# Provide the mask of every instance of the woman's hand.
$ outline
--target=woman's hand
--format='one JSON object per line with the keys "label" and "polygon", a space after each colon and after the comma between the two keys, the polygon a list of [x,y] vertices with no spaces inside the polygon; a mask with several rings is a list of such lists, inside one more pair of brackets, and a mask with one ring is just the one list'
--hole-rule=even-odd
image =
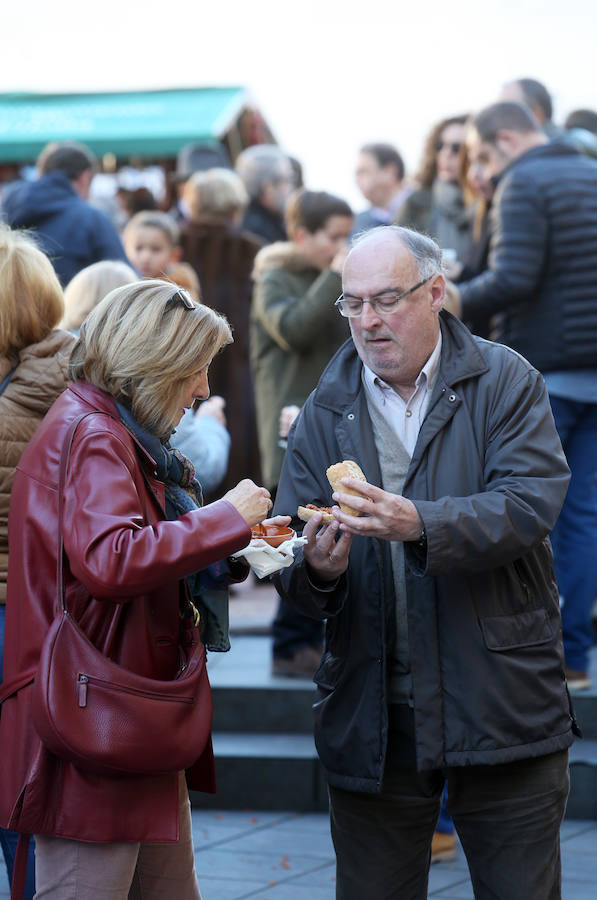
{"label": "woman's hand", "polygon": [[258,487],[251,479],[243,479],[239,484],[225,494],[222,499],[226,500],[234,506],[249,526],[253,526],[263,521],[265,517],[272,507],[270,491],[263,487]]}
{"label": "woman's hand", "polygon": [[302,535],[308,540],[303,549],[303,555],[310,568],[317,577],[323,581],[334,581],[344,573],[348,566],[349,552],[352,541],[352,534],[345,532],[336,540],[339,530],[339,523],[335,522],[325,525],[318,531],[321,521],[321,513],[312,516],[305,525]]}
{"label": "woman's hand", "polygon": [[281,526],[285,526],[289,525],[291,521],[291,517],[286,515],[279,515],[269,518],[263,520],[262,524],[265,526],[274,525]]}

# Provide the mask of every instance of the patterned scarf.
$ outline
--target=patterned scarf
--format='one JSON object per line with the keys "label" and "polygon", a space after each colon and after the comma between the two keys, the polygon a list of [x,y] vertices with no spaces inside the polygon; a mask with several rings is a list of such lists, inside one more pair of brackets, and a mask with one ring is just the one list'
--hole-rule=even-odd
{"label": "patterned scarf", "polygon": [[[139,425],[129,409],[117,401],[117,407],[123,422],[155,461],[157,477],[165,483],[165,511],[168,519],[173,520],[204,505],[201,486],[195,475],[195,469],[191,461],[180,451]],[[228,605],[229,596],[226,584],[230,569],[226,560],[221,560],[186,578],[193,600],[190,608],[181,609],[181,618],[192,617],[199,626],[203,642],[208,650],[220,652],[230,650]]]}

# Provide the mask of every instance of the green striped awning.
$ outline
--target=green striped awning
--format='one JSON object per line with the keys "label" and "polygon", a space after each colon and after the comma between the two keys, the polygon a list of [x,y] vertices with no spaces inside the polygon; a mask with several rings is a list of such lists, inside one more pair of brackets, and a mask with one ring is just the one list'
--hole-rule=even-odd
{"label": "green striped awning", "polygon": [[75,140],[84,143],[96,154],[113,153],[117,156],[173,156],[187,143],[216,141],[226,133],[240,113],[247,99],[245,89],[237,87],[212,87],[168,90],[81,94],[42,94],[24,93],[0,94],[0,162],[33,162],[46,144],[51,141]]}

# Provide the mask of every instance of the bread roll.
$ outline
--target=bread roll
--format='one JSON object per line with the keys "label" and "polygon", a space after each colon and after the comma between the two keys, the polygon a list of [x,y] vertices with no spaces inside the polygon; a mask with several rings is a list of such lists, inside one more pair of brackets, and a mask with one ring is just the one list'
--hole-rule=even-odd
{"label": "bread roll", "polygon": [[[337,491],[357,496],[361,496],[357,491],[344,486],[341,482],[342,477],[350,477],[365,482],[366,478],[359,465],[355,462],[351,460],[347,460],[333,465],[327,469],[326,474],[334,492]],[[339,508],[345,513],[355,516],[362,516],[366,514],[349,506],[341,503]]]}
{"label": "bread roll", "polygon": [[297,510],[297,515],[300,520],[307,522],[315,513],[321,513],[322,517],[322,523],[328,524],[334,521],[335,519],[331,512],[331,508],[323,508],[317,507],[312,504],[305,506],[299,506]]}

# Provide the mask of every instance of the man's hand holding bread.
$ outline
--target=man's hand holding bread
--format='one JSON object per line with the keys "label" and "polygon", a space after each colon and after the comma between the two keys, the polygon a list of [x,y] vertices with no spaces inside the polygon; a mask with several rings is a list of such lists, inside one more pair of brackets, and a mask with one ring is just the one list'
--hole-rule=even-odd
{"label": "man's hand holding bread", "polygon": [[[423,523],[414,504],[406,498],[386,491],[367,482],[358,464],[350,460],[328,467],[326,474],[333,490],[332,498],[339,505],[324,511],[299,507],[299,515],[302,519],[301,511],[306,510],[307,523],[303,532],[308,542],[304,549],[304,556],[311,569],[324,581],[335,580],[346,570],[352,537],[356,534],[396,541],[417,541],[423,532]],[[324,528],[317,530],[322,523]]]}

